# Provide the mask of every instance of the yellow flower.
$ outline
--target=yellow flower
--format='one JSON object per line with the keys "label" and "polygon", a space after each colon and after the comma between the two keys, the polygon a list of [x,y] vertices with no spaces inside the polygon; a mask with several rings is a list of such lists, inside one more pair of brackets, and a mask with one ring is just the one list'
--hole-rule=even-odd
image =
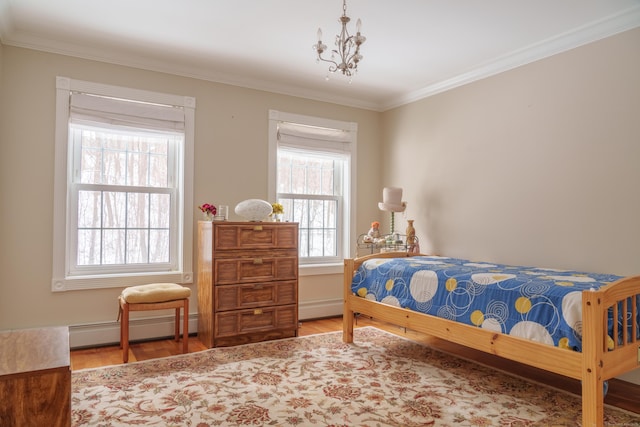
{"label": "yellow flower", "polygon": [[284,209],[282,204],[275,202],[277,203],[272,203],[272,206],[273,214],[282,214],[284,213]]}

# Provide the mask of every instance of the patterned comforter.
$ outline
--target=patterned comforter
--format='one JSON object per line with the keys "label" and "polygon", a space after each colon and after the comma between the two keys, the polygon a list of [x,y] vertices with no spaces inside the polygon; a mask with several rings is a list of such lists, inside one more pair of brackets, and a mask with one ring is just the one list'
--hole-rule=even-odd
{"label": "patterned comforter", "polygon": [[431,256],[419,256],[406,258],[369,259],[357,270],[352,283],[352,291],[359,296],[391,305],[429,314],[482,328],[581,352],[582,303],[581,294],[583,290],[595,289],[617,280],[620,276],[474,262],[466,260]]}

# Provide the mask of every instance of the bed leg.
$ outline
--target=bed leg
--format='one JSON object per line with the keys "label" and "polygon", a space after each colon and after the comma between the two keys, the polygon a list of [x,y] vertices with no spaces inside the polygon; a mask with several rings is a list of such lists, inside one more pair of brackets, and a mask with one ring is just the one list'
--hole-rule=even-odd
{"label": "bed leg", "polygon": [[582,427],[589,427],[602,426],[604,421],[604,383],[602,375],[603,367],[603,338],[605,334],[605,322],[601,319],[606,319],[606,311],[602,312],[601,299],[597,297],[596,292],[584,291],[582,295],[583,326],[582,371]]}
{"label": "bed leg", "polygon": [[350,309],[348,301],[351,295],[351,283],[353,275],[354,264],[353,259],[344,259],[343,298],[343,342],[348,343],[352,343],[354,338],[353,334],[354,326],[354,312]]}
{"label": "bed leg", "polygon": [[603,402],[604,398],[604,382],[595,378],[588,379],[590,380],[584,379],[582,382],[582,427],[598,427],[603,425],[604,415],[604,406]]}
{"label": "bed leg", "polygon": [[345,309],[343,315],[343,342],[348,343],[352,343],[354,337],[353,333],[354,327],[354,315],[353,311],[350,311]]}

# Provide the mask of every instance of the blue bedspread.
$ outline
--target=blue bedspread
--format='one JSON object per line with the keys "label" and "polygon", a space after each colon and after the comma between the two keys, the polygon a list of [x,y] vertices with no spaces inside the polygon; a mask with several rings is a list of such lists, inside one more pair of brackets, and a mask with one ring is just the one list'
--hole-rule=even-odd
{"label": "blue bedspread", "polygon": [[620,276],[528,267],[511,266],[432,256],[420,256],[405,258],[383,258],[366,261],[357,271],[352,282],[352,292],[362,297],[380,302],[429,314],[479,327],[581,352],[582,303],[581,294],[583,290],[595,289],[621,278]]}

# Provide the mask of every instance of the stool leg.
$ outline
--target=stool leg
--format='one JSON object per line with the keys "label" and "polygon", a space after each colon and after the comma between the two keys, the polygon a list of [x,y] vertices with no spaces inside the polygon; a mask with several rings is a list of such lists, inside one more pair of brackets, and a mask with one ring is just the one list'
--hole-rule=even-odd
{"label": "stool leg", "polygon": [[176,342],[179,342],[180,336],[180,307],[179,307],[175,309],[175,323],[174,330],[175,328],[174,334],[174,338]]}
{"label": "stool leg", "polygon": [[123,347],[123,321],[122,316],[123,318],[122,300],[121,302],[120,298],[118,302],[119,306],[118,320],[120,323],[120,347],[118,348],[122,349]]}
{"label": "stool leg", "polygon": [[128,363],[129,343],[129,305],[125,301],[123,309],[123,313],[121,321],[122,322],[121,327],[122,334],[121,340],[121,344],[123,351],[123,363]]}
{"label": "stool leg", "polygon": [[183,316],[184,321],[183,328],[183,353],[188,353],[188,345],[189,335],[188,331],[189,315],[189,301],[186,297],[184,301]]}

